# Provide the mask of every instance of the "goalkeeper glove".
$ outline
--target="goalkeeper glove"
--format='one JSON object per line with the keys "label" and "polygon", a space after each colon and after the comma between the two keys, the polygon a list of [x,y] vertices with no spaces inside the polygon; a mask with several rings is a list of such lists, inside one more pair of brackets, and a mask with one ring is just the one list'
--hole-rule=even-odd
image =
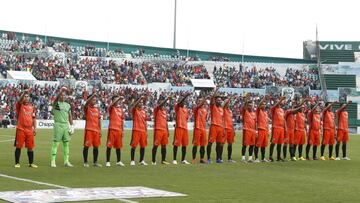
{"label": "goalkeeper glove", "polygon": [[69,132],[69,134],[72,134],[70,135],[74,134],[75,127],[73,126],[75,125],[70,125]]}

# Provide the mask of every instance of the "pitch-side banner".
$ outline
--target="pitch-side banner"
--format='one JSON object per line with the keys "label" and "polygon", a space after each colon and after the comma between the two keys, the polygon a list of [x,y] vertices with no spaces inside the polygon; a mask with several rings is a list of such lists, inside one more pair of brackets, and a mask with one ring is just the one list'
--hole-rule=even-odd
{"label": "pitch-side banner", "polygon": [[[44,120],[38,119],[37,122],[37,128],[40,129],[52,129],[54,125],[54,120]],[[74,122],[75,129],[84,129],[85,127],[85,120],[76,120],[72,121]],[[131,120],[129,121],[125,121],[124,124],[124,129],[132,129],[133,125],[132,121]],[[109,124],[109,120],[103,120],[102,123],[102,128],[104,129],[108,128]],[[151,130],[152,129],[154,128],[154,122],[152,121],[148,121],[147,124],[147,129]],[[169,131],[170,130],[174,130],[175,126],[175,122],[168,122]],[[188,122],[188,129],[191,130],[192,130],[194,126],[193,122]]]}
{"label": "pitch-side banner", "polygon": [[[37,122],[37,128],[40,129],[52,129],[54,125],[54,120],[46,120],[38,119]],[[72,121],[74,122],[75,129],[84,129],[85,127],[85,120],[76,120]]]}

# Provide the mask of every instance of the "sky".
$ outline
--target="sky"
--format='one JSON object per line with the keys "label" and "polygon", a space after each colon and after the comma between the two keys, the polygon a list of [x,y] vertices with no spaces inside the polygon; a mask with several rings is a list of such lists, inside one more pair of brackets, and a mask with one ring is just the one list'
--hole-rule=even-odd
{"label": "sky", "polygon": [[[302,41],[316,39],[315,31],[318,26],[320,40],[339,41],[360,41],[360,29],[358,25],[358,11],[360,0],[344,0],[340,1],[332,0],[323,1],[319,0],[208,0],[177,0],[177,35],[176,48],[240,54],[297,58],[302,58]],[[5,30],[81,39],[153,46],[173,48],[174,0],[42,0],[12,0],[10,1],[1,1],[1,7],[0,30]]]}

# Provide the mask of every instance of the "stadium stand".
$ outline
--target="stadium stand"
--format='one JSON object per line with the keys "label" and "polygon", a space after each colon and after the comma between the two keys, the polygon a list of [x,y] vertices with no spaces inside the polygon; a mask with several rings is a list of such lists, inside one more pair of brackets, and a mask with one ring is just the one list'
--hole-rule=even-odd
{"label": "stadium stand", "polygon": [[[7,71],[30,71],[40,83],[35,82],[29,86],[32,87],[32,100],[36,105],[39,119],[51,119],[51,105],[45,104],[47,100],[53,100],[54,93],[58,91],[60,82],[55,85],[50,81],[72,80],[88,82],[86,87],[72,87],[70,96],[75,119],[82,119],[82,107],[88,92],[99,82],[103,84],[94,89],[100,94],[99,104],[104,112],[103,119],[107,118],[108,97],[119,91],[129,99],[141,94],[147,95],[147,106],[154,106],[159,96],[172,95],[176,98],[181,94],[187,91],[193,91],[190,79],[212,79],[217,86],[225,88],[224,92],[230,92],[234,89],[250,88],[245,91],[254,91],[259,96],[264,93],[265,86],[308,87],[313,91],[320,90],[319,73],[313,59],[292,59],[286,58],[240,55],[197,51],[193,50],[171,49],[155,47],[121,44],[62,38],[31,34],[0,31],[0,78],[7,78]],[[19,81],[16,85],[5,83],[1,85],[1,117],[13,119],[14,117],[11,107],[18,95],[20,90],[30,85]],[[356,87],[356,80],[354,75],[341,76],[337,74],[333,76],[325,74],[324,79],[329,90],[334,90],[340,87]],[[149,85],[160,84],[169,84],[169,88],[152,90]],[[355,115],[350,123],[357,124],[356,109],[348,115]],[[170,112],[169,121],[174,119],[174,110],[169,108]],[[240,109],[241,102],[240,99],[234,107],[236,112]],[[148,119],[152,118],[152,109],[148,108]],[[239,113],[234,113],[235,122],[239,117]],[[240,97],[244,89],[234,94]],[[343,51],[340,58],[347,59]],[[187,107],[192,108],[193,103],[189,103]],[[328,62],[333,62],[330,57],[327,57]],[[126,119],[130,118],[126,109]]]}

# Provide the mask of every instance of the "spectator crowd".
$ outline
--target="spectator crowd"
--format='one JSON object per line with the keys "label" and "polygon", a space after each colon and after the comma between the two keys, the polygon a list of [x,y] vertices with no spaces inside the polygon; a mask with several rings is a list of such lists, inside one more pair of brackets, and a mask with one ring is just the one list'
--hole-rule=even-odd
{"label": "spectator crowd", "polygon": [[265,88],[265,86],[284,86],[299,87],[308,86],[312,89],[318,89],[319,85],[318,70],[314,69],[297,69],[287,68],[284,76],[281,76],[274,67],[258,68],[254,66],[250,68],[240,65],[239,67],[231,66],[226,66],[214,67],[213,76],[214,74],[214,80],[218,86],[222,87],[235,88]]}
{"label": "spectator crowd", "polygon": [[143,73],[148,83],[155,82],[170,82],[174,86],[182,86],[191,85],[191,79],[210,79],[209,73],[206,68],[202,65],[192,65],[182,64],[174,62],[157,62],[142,62],[140,66]]}
{"label": "spectator crowd", "polygon": [[[178,99],[190,91],[181,91],[173,92],[160,90],[151,92],[148,88],[140,88],[142,89],[126,87],[103,86],[99,89],[92,89],[90,93],[85,87],[76,86],[78,87],[69,89],[67,101],[72,105],[72,112],[74,119],[84,119],[83,109],[87,96],[93,92],[96,92],[98,96],[98,106],[100,107],[102,115],[102,119],[108,119],[109,115],[107,110],[111,102],[111,97],[114,95],[121,95],[125,98],[121,105],[125,111],[125,120],[132,120],[128,110],[129,105],[137,98],[141,96],[145,97],[145,106],[147,113],[148,120],[153,120],[153,109],[157,104],[158,100],[170,96],[174,99],[169,100],[166,106],[168,113],[169,121],[174,121],[175,117],[174,107]],[[18,84],[6,84],[0,86],[0,113],[1,115],[10,117],[10,119],[16,119],[14,106],[22,91],[26,89],[30,89],[30,94],[31,102],[36,106],[36,115],[38,119],[52,119],[51,111],[52,107],[51,105],[60,89],[60,85],[53,85],[25,84],[22,83]],[[241,94],[225,94],[233,97],[234,120],[238,122],[240,108],[242,101]],[[191,110],[196,104],[199,95],[193,92],[187,101],[186,106]],[[200,96],[208,98],[209,92],[201,92]],[[189,111],[190,115],[189,121],[193,121],[192,111]]]}

